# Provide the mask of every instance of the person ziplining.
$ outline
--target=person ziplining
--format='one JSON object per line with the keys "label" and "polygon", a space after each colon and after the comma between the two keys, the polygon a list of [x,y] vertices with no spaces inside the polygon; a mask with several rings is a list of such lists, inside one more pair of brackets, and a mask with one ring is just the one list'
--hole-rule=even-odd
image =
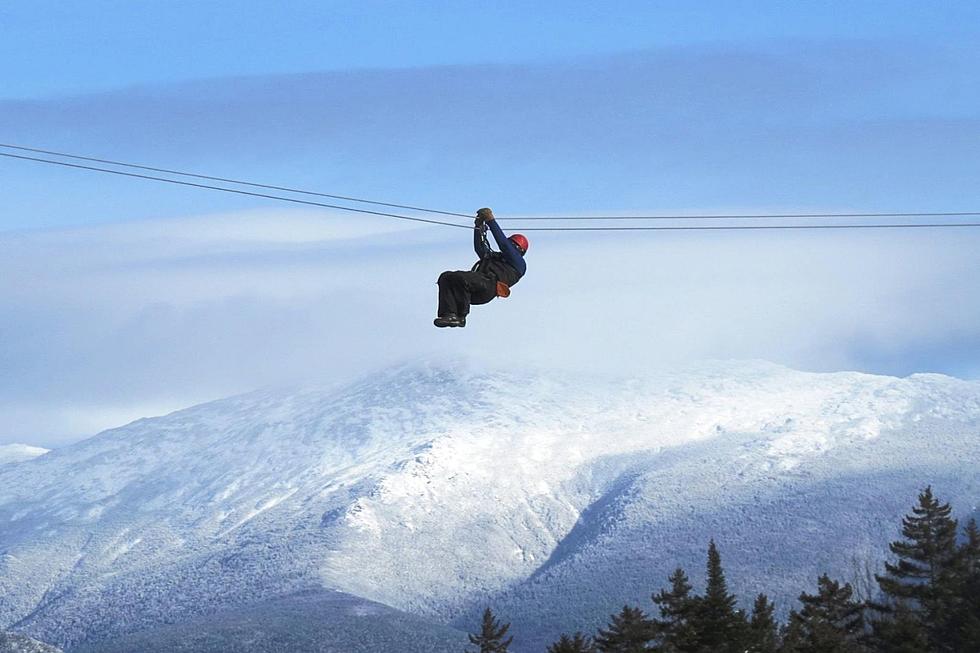
{"label": "person ziplining", "polygon": [[[438,310],[434,325],[438,327],[465,327],[470,306],[488,303],[497,297],[508,297],[511,289],[526,273],[525,255],[529,244],[527,238],[520,234],[514,234],[508,238],[495,220],[491,208],[481,208],[477,213],[474,228],[474,249],[479,259],[470,271],[445,271],[438,277],[439,295]],[[492,251],[486,236],[488,227],[501,251]]]}

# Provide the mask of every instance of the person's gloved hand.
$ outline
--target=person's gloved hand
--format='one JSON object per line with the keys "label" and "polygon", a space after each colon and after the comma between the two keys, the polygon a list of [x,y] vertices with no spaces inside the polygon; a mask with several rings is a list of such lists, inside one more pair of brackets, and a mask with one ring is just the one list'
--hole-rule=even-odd
{"label": "person's gloved hand", "polygon": [[477,220],[489,222],[494,220],[494,216],[491,209],[486,207],[478,210],[477,213]]}

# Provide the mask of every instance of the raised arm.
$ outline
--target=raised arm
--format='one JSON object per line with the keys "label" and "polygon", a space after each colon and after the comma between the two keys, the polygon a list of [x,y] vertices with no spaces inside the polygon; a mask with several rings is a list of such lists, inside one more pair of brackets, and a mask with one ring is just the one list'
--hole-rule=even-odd
{"label": "raised arm", "polygon": [[483,237],[483,227],[481,223],[477,223],[474,228],[474,249],[477,256],[481,260],[489,253],[489,249],[487,246]]}
{"label": "raised arm", "polygon": [[523,257],[520,252],[514,244],[504,233],[496,221],[491,219],[488,224],[501,253],[509,264],[516,269],[522,277],[526,271],[526,264]]}

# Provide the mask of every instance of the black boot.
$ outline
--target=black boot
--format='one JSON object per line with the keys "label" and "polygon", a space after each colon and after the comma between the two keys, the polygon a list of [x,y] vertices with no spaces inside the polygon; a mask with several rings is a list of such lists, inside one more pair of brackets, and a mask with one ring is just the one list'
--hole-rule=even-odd
{"label": "black boot", "polygon": [[458,327],[465,326],[465,318],[461,318],[454,314],[448,314],[446,315],[437,317],[433,322],[436,327]]}

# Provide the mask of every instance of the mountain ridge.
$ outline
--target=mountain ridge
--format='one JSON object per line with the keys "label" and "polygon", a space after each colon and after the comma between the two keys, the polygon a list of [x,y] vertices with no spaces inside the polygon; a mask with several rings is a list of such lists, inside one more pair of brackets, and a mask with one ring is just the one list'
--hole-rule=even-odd
{"label": "mountain ridge", "polygon": [[[976,505],[978,478],[962,461],[979,458],[980,385],[934,374],[901,379],[852,373],[812,374],[755,361],[708,363],[627,380],[544,372],[507,373],[454,363],[401,365],[343,387],[250,393],[131,423],[23,464],[0,468],[0,623],[66,647],[97,642],[220,608],[246,606],[316,584],[465,630],[479,606],[490,600],[557,628],[535,603],[560,591],[567,579],[607,565],[633,537],[664,562],[674,548],[674,566],[698,557],[706,541],[664,545],[722,506],[731,495],[777,496],[784,489],[801,493],[854,476],[906,469],[893,493],[921,484],[945,464],[949,477],[964,479],[952,497]],[[916,435],[945,427],[956,433],[921,465],[909,466],[908,452],[919,451]],[[625,586],[618,579],[572,613],[582,617]],[[700,473],[700,459],[713,460],[713,476]],[[663,492],[668,486],[682,499],[671,502]],[[766,510],[762,505],[762,524],[777,517]],[[665,530],[653,538],[651,524]]]}

